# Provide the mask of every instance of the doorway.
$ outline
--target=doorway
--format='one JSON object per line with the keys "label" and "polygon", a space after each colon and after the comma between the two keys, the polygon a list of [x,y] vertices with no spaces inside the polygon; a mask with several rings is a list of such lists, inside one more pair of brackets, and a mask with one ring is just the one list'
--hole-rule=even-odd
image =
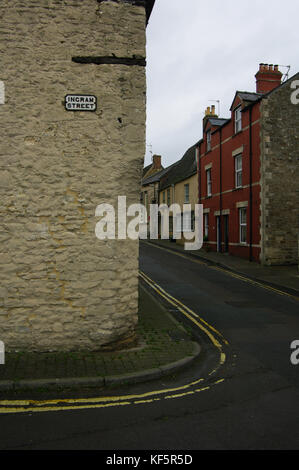
{"label": "doorway", "polygon": [[221,252],[221,223],[220,216],[216,216],[216,221],[217,239],[217,252]]}
{"label": "doorway", "polygon": [[228,215],[224,215],[224,252],[227,253],[229,252],[229,217]]}

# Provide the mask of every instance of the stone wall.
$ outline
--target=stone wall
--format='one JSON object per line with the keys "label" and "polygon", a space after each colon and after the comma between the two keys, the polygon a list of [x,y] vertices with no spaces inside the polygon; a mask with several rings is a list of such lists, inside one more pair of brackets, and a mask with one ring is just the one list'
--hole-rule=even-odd
{"label": "stone wall", "polygon": [[262,245],[261,262],[266,265],[275,265],[294,264],[298,263],[298,237],[299,215],[299,163],[298,159],[299,151],[299,104],[291,103],[291,95],[294,91],[290,84],[299,78],[298,74],[269,94],[267,98],[263,99],[261,105],[261,186],[262,190],[261,231]]}
{"label": "stone wall", "polygon": [[[83,0],[0,0],[1,78],[5,84],[6,94],[5,104],[0,106],[0,190],[1,194],[0,227],[0,337],[8,350],[60,350],[95,349],[133,337],[137,320],[138,294],[138,241],[100,240],[95,236],[95,208],[103,202],[116,205],[118,196],[127,196],[128,203],[139,202],[140,180],[145,150],[145,9],[138,3]],[[96,112],[70,112],[65,110],[64,99],[67,94],[93,94],[98,100]]]}

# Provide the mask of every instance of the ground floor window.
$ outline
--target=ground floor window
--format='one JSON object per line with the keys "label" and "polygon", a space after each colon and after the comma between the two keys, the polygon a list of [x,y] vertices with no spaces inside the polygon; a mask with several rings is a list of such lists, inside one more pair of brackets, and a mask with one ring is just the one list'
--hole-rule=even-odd
{"label": "ground floor window", "polygon": [[195,227],[195,214],[193,210],[190,214],[190,212],[184,212],[181,217],[182,217],[182,231],[185,232],[189,232],[194,231]]}

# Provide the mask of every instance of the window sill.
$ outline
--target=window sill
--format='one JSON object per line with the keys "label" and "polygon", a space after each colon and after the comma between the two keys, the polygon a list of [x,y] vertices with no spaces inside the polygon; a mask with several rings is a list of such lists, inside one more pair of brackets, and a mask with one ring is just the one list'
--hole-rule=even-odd
{"label": "window sill", "polygon": [[232,138],[233,138],[237,136],[243,132],[243,129],[239,130],[241,131],[235,132],[234,133],[232,136]]}

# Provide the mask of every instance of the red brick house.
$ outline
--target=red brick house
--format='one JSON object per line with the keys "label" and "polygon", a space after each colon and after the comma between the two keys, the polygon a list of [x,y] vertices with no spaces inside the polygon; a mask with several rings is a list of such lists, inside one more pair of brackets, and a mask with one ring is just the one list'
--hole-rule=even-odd
{"label": "red brick house", "polygon": [[[206,114],[203,120],[203,139],[198,143],[199,161],[199,201],[204,207],[204,247],[219,252],[224,252],[268,265],[277,264],[292,264],[298,262],[298,207],[299,203],[298,182],[298,141],[299,105],[291,104],[291,82],[297,78],[299,74],[282,83],[282,75],[277,66],[261,64],[256,76],[256,92],[247,92],[237,91],[231,105],[231,118],[221,120],[215,113],[215,107],[207,108]],[[283,210],[283,206],[287,202],[288,211]]]}

